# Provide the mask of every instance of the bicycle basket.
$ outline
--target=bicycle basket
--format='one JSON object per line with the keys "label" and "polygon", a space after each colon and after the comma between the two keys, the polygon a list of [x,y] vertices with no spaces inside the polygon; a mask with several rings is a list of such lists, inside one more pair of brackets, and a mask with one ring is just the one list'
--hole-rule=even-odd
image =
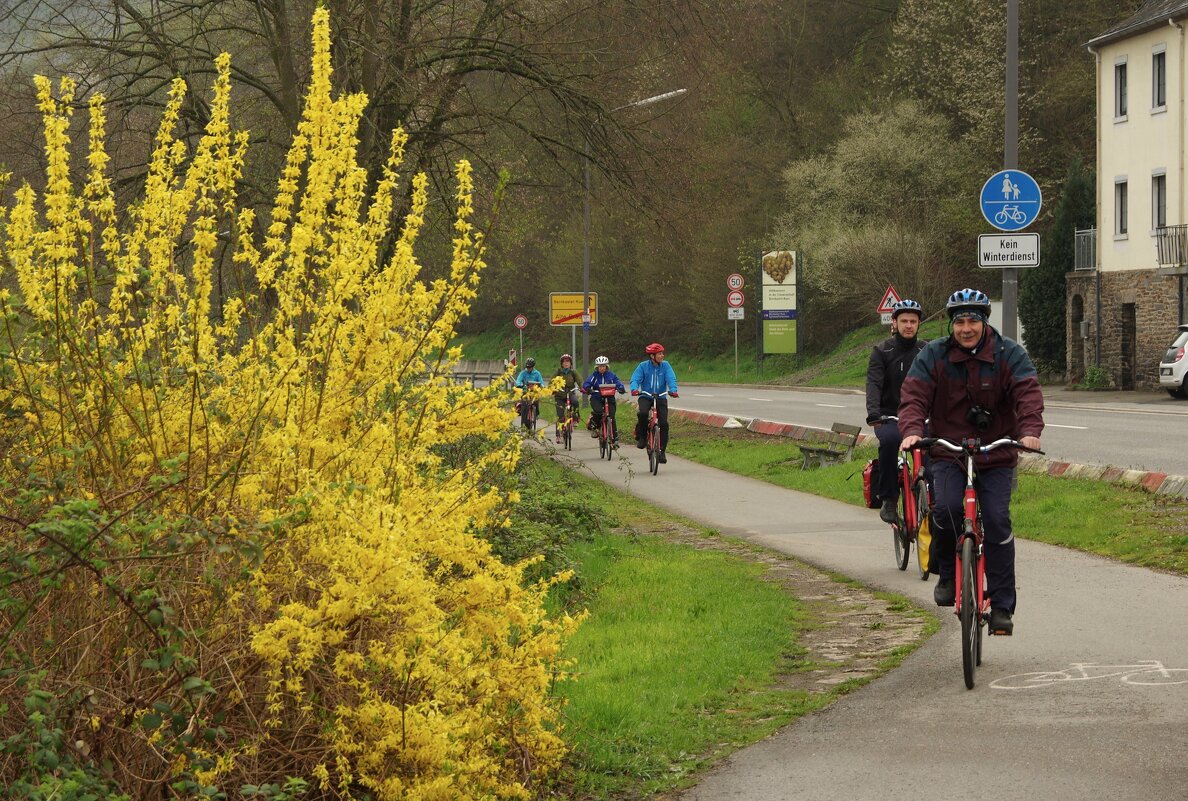
{"label": "bicycle basket", "polygon": [[599,386],[599,394],[603,397],[611,397],[615,395],[616,391],[616,386],[604,384]]}

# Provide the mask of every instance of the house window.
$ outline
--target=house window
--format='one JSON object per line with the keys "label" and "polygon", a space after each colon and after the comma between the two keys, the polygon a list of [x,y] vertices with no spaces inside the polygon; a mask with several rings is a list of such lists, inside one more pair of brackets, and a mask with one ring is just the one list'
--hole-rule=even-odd
{"label": "house window", "polygon": [[1152,110],[1161,110],[1166,108],[1166,51],[1154,52],[1152,58]]}
{"label": "house window", "polygon": [[1127,63],[1124,61],[1115,65],[1114,76],[1115,119],[1121,119],[1127,117]]}
{"label": "house window", "polygon": [[1128,232],[1128,182],[1125,180],[1117,180],[1115,183],[1115,191],[1114,195],[1115,203],[1115,235],[1119,237],[1125,237]]}
{"label": "house window", "polygon": [[1152,175],[1152,228],[1157,229],[1167,226],[1166,206],[1167,202],[1166,174],[1160,173]]}

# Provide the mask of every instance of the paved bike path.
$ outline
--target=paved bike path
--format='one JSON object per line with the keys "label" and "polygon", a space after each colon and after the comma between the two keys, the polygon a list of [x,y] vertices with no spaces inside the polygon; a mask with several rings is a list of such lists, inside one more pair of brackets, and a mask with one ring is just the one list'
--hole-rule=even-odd
{"label": "paved bike path", "polygon": [[[950,610],[943,610],[941,631],[887,676],[728,758],[680,797],[685,801],[812,799],[816,801],[937,801],[959,798],[1046,801],[1100,799],[1145,801],[1188,798],[1188,580],[1033,542],[1017,543],[1018,605],[1015,637],[986,637],[975,690],[967,691],[962,680],[958,622]],[[570,453],[595,475],[650,502],[717,529],[854,578],[876,588],[897,591],[932,609],[933,581],[920,581],[912,563],[906,573],[894,568],[890,531],[874,511],[784,489],[670,456],[657,477],[647,473],[646,455],[628,444],[620,450],[634,475],[622,460],[599,460],[596,441],[578,436]],[[1072,664],[1132,665],[1152,660],[1182,671],[1172,677],[1186,683],[1145,686],[1125,682],[1121,676],[1058,682],[1023,690],[994,689],[990,682],[1024,672],[1067,670]],[[1144,682],[1157,674],[1137,673],[1130,680]],[[1020,520],[1015,529],[1025,536],[1028,521]]]}

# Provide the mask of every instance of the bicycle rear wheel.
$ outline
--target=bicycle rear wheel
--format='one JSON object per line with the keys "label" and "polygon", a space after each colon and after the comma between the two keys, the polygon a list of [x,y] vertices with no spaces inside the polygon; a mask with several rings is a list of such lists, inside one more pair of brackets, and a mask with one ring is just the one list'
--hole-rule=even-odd
{"label": "bicycle rear wheel", "polygon": [[564,427],[563,432],[563,442],[565,450],[572,450],[573,423],[571,419]]}
{"label": "bicycle rear wheel", "polygon": [[610,449],[610,444],[607,435],[607,428],[605,422],[602,422],[599,427],[599,434],[598,438],[599,446],[599,458],[609,458],[608,453]]}
{"label": "bicycle rear wheel", "polygon": [[916,528],[916,544],[918,568],[921,580],[928,580],[930,572],[931,522],[928,501],[928,492],[925,480],[921,478],[916,482],[915,491],[917,521]]}
{"label": "bicycle rear wheel", "polygon": [[976,574],[973,537],[967,536],[962,540],[961,553],[961,579],[962,583],[959,614],[962,632],[962,659],[964,679],[967,689],[973,689],[976,666],[980,660],[978,653],[980,646],[980,629],[976,604],[975,586]]}
{"label": "bicycle rear wheel", "polygon": [[896,523],[891,524],[891,528],[896,565],[900,571],[906,570],[910,554],[910,542],[901,521]]}

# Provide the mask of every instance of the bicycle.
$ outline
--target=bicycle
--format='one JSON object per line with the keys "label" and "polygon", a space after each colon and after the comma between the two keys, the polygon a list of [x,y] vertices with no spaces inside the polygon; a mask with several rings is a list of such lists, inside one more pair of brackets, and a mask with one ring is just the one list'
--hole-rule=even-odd
{"label": "bicycle", "polygon": [[1021,224],[1025,222],[1027,218],[1026,213],[1016,206],[1010,206],[1008,205],[1001,208],[995,215],[995,222],[1000,225],[1004,224],[1009,220],[1016,224]]}
{"label": "bicycle", "polygon": [[562,415],[557,423],[565,450],[572,450],[572,443],[574,427],[574,422],[579,413],[573,405],[570,392],[566,392],[564,405]]}
{"label": "bicycle", "polygon": [[1132,665],[1100,665],[1089,663],[1072,663],[1068,669],[1052,671],[1037,671],[1011,675],[994,680],[990,685],[993,689],[1012,690],[1021,690],[1050,687],[1056,684],[1117,677],[1124,684],[1143,686],[1175,685],[1188,683],[1188,668],[1166,668],[1159,660],[1144,660]]}
{"label": "bicycle", "polygon": [[541,385],[536,382],[527,382],[527,385],[523,388],[519,408],[521,428],[529,436],[535,435],[537,416],[539,412],[538,403],[538,390]]}
{"label": "bicycle", "polygon": [[669,393],[665,392],[654,394],[641,391],[641,395],[653,398],[654,402],[649,410],[646,432],[646,449],[649,461],[649,471],[654,475],[658,474],[662,442],[662,435],[660,430],[657,407],[659,399],[667,397]]}
{"label": "bicycle", "polygon": [[1006,446],[1040,454],[1044,451],[1030,448],[1011,438],[1001,438],[985,446],[976,438],[964,438],[960,444],[938,437],[927,437],[917,441],[911,448],[918,450],[937,445],[965,456],[966,484],[963,496],[963,525],[956,542],[956,592],[955,613],[961,621],[963,676],[967,689],[973,689],[976,667],[981,665],[982,647],[982,630],[988,623],[990,612],[990,600],[986,590],[984,541],[981,513],[974,483],[975,469],[974,460],[976,456]]}
{"label": "bicycle", "polygon": [[[900,493],[897,522],[891,524],[895,559],[898,570],[905,571],[909,561],[912,544],[916,543],[917,564],[921,580],[927,580],[930,574],[929,554],[931,497],[928,484],[923,474],[922,451],[913,449],[910,459],[904,452],[900,451],[897,462],[897,471],[899,475]],[[884,416],[879,419],[879,423],[898,422],[898,416]]]}
{"label": "bicycle", "polygon": [[613,452],[617,447],[617,423],[614,418],[612,406],[613,400],[617,390],[615,386],[606,384],[598,386],[599,396],[603,399],[603,410],[598,435],[600,459],[605,457],[609,462],[613,457]]}

